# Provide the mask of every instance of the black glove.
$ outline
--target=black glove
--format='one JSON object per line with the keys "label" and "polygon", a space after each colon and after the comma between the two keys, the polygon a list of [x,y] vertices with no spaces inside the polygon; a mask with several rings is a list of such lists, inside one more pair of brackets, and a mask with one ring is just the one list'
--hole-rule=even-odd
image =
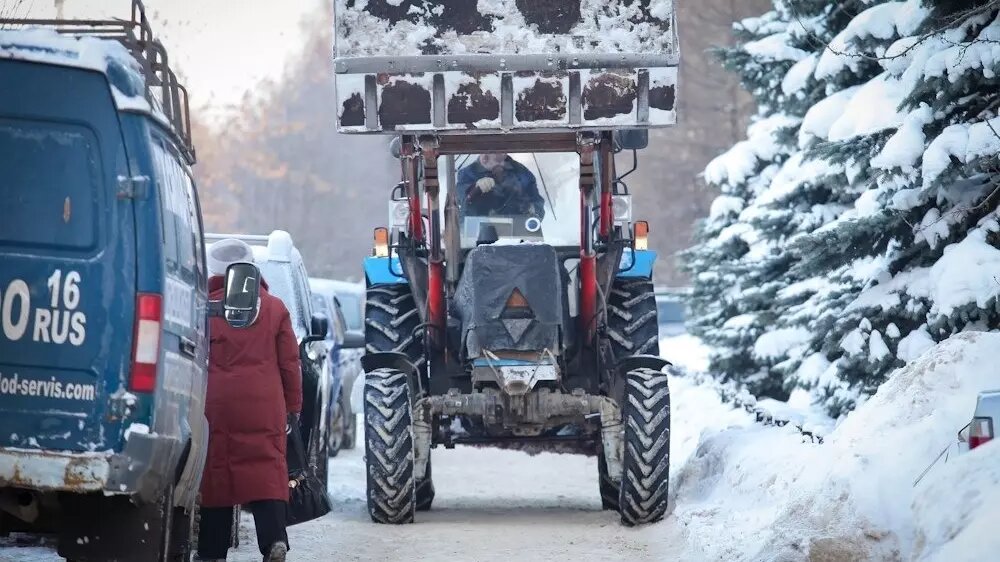
{"label": "black glove", "polygon": [[293,427],[297,429],[300,427],[300,413],[288,413],[286,420],[286,433],[290,431]]}

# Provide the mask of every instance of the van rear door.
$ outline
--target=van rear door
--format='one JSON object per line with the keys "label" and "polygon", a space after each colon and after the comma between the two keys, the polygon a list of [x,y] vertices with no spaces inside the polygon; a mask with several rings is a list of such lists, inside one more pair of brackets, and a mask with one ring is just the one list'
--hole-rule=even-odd
{"label": "van rear door", "polygon": [[0,224],[0,438],[0,446],[80,451],[105,450],[117,444],[123,410],[128,401],[123,385],[130,368],[135,306],[135,225],[131,199],[117,197],[119,178],[130,177],[118,116],[106,76],[95,71],[0,58],[0,198],[3,208]]}

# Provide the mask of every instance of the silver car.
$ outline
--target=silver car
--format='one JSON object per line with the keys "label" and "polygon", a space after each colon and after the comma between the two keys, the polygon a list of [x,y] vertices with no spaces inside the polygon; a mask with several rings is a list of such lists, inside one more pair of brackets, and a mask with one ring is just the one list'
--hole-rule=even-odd
{"label": "silver car", "polygon": [[335,356],[337,363],[335,367],[340,378],[337,385],[339,391],[337,408],[335,412],[331,436],[337,442],[331,446],[331,453],[344,449],[353,449],[356,441],[356,418],[352,409],[350,399],[355,382],[363,371],[360,360],[364,353],[363,313],[365,293],[365,287],[361,284],[317,278],[310,278],[309,283],[315,298],[326,302],[340,314],[333,324],[334,332],[342,332],[340,350]]}

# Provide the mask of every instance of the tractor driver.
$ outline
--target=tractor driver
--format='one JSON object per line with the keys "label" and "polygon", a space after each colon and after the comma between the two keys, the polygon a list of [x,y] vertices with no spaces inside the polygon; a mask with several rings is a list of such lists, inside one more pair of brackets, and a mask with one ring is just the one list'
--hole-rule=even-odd
{"label": "tractor driver", "polygon": [[544,200],[539,193],[534,175],[527,168],[504,153],[488,153],[481,155],[472,163],[462,168],[457,175],[457,191],[461,216],[519,216],[528,215],[543,219],[545,214]]}

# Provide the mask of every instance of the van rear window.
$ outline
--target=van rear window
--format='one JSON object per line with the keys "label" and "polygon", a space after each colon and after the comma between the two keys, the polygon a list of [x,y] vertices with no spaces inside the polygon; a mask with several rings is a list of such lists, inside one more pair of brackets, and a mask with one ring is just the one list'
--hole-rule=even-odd
{"label": "van rear window", "polygon": [[11,212],[5,212],[0,224],[0,246],[59,248],[85,250],[95,248],[97,240],[96,210],[101,196],[101,178],[98,146],[93,132],[84,127],[69,124],[8,119],[0,119],[0,199]]}

